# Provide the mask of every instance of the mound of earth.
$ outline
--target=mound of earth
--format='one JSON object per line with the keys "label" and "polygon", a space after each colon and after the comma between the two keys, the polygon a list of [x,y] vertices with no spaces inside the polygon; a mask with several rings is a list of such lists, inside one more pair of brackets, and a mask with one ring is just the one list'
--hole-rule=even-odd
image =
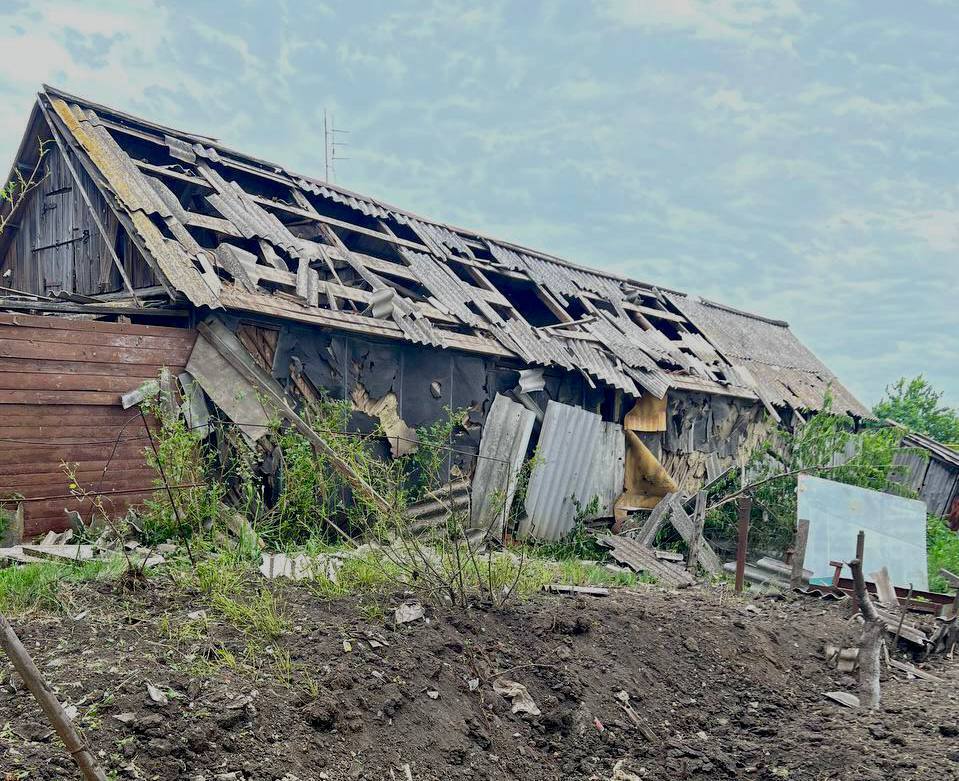
{"label": "mound of earth", "polygon": [[[958,674],[948,660],[934,663],[944,683],[891,678],[883,682],[883,706],[875,712],[845,709],[824,699],[825,690],[855,690],[855,677],[827,668],[821,652],[825,643],[855,644],[860,629],[848,619],[848,608],[807,598],[738,600],[720,591],[663,592],[653,587],[619,591],[605,598],[544,595],[502,610],[426,610],[426,617],[396,626],[392,609],[404,601],[402,593],[373,604],[367,596],[322,600],[303,585],[278,586],[277,598],[292,628],[264,646],[211,610],[208,623],[197,618],[198,598],[155,577],[147,590],[130,595],[108,586],[88,587],[81,618],[21,618],[13,624],[61,700],[78,708],[76,718],[106,768],[121,779],[169,779],[318,781],[322,779],[816,779],[943,779],[959,777]],[[0,688],[0,764],[9,780],[76,778],[76,770],[25,688],[7,665]]]}

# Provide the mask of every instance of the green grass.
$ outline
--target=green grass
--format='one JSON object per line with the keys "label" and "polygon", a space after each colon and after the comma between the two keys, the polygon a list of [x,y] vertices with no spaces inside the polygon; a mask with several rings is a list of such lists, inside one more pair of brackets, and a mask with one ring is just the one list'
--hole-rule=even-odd
{"label": "green grass", "polygon": [[943,520],[937,516],[930,515],[927,519],[927,560],[930,591],[946,592],[950,590],[947,583],[938,573],[940,569],[946,569],[955,574],[959,575],[959,535],[951,531]]}
{"label": "green grass", "polygon": [[79,583],[119,576],[125,570],[126,562],[122,557],[107,561],[93,561],[76,564],[50,561],[9,567],[0,570],[0,612],[9,615],[20,615],[32,612],[44,612],[57,613],[68,609],[72,602],[71,586]]}

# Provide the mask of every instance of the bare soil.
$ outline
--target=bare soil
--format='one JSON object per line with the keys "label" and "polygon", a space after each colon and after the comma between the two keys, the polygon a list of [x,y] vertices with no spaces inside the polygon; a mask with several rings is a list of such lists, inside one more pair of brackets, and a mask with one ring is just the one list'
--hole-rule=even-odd
{"label": "bare soil", "polygon": [[[320,599],[303,586],[285,585],[277,595],[294,628],[258,655],[275,661],[253,673],[242,664],[249,637],[211,612],[212,624],[202,637],[176,637],[200,599],[157,579],[133,595],[104,584],[89,587],[81,619],[36,617],[14,624],[61,699],[78,706],[78,720],[107,768],[120,779],[274,780],[407,779],[447,779],[878,779],[959,779],[959,663],[934,659],[926,668],[947,680],[945,684],[889,677],[883,684],[883,705],[874,713],[845,709],[824,699],[823,691],[855,689],[855,677],[828,669],[821,654],[824,643],[854,644],[860,629],[848,619],[849,608],[811,598],[739,600],[718,591],[663,592],[653,587],[617,592],[605,599],[543,595],[504,610],[427,610],[426,619],[395,627],[391,611],[404,596],[383,597],[384,615],[376,616],[367,598]],[[6,666],[0,678],[0,766],[8,779],[70,779],[77,773],[24,687]],[[491,685],[498,678],[525,684],[542,714],[516,714]],[[148,681],[168,695],[166,705],[150,699]],[[638,723],[623,709],[621,692],[626,692]]]}

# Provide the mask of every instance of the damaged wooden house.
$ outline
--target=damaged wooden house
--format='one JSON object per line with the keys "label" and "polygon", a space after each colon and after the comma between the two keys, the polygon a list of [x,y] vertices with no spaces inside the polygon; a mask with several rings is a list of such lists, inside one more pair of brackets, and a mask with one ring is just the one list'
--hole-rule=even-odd
{"label": "damaged wooden house", "polygon": [[632,510],[653,507],[668,491],[693,491],[738,463],[769,429],[821,408],[828,388],[835,410],[860,418],[868,412],[783,323],[651,284],[588,268],[516,244],[434,221],[230,149],[211,137],[177,131],[45,86],[39,93],[13,166],[32,171],[42,150],[39,184],[7,217],[0,253],[0,491],[21,501],[26,536],[64,527],[72,504],[60,462],[77,463],[76,479],[120,512],[155,490],[144,456],[143,418],[120,398],[166,369],[204,391],[203,409],[233,420],[253,442],[264,434],[264,415],[252,394],[242,398],[228,379],[255,373],[275,391],[302,402],[323,394],[352,403],[354,430],[382,434],[386,458],[417,448],[417,429],[447,417],[447,410],[467,410],[451,444],[449,472],[471,489],[471,524],[494,529],[492,494],[511,491],[520,462],[537,449],[518,534],[557,540],[569,531],[578,508],[591,504],[594,517],[623,519]]}

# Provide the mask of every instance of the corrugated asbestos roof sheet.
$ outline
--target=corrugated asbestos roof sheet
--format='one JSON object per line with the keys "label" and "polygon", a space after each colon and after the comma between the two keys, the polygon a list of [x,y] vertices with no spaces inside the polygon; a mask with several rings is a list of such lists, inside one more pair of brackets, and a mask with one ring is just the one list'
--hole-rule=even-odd
{"label": "corrugated asbestos roof sheet", "polygon": [[747,369],[746,382],[752,377],[758,387],[754,389],[775,405],[807,409],[820,409],[827,390],[833,395],[833,410],[868,418],[872,415],[794,335],[785,323],[764,319],[692,297],[668,293],[667,298],[695,323],[726,359]]}
{"label": "corrugated asbestos roof sheet", "polygon": [[[357,332],[579,370],[596,381],[635,397],[645,392],[661,398],[670,387],[698,387],[709,392],[761,398],[774,404],[819,408],[825,386],[831,383],[840,407],[859,413],[862,407],[784,326],[659,289],[453,226],[437,223],[332,184],[287,172],[281,167],[234,151],[208,137],[175,130],[45,87],[39,96],[39,109],[53,116],[53,130],[82,151],[128,217],[132,239],[163,282],[198,306],[230,306]],[[530,295],[530,283],[558,322],[536,329],[511,302],[510,278],[523,283],[523,295]],[[396,293],[392,318],[376,318],[367,303],[386,284]],[[245,264],[231,263],[235,253],[217,252],[219,243],[246,240],[245,251],[259,251]],[[214,268],[212,258],[227,260]]]}

